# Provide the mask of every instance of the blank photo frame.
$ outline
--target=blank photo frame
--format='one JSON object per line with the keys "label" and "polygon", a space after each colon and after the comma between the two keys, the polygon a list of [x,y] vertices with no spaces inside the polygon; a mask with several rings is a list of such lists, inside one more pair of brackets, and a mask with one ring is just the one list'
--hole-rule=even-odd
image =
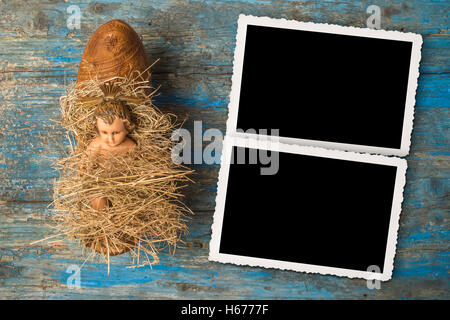
{"label": "blank photo frame", "polygon": [[[271,142],[254,141],[250,139],[225,139],[219,176],[218,191],[210,248],[210,260],[226,263],[255,266],[369,279],[387,280],[391,278],[406,169],[406,160],[375,155],[330,150]],[[238,164],[232,155],[244,150],[249,158],[249,149],[266,150],[279,153],[279,166],[277,174],[261,175],[261,168],[268,166],[257,163]],[[379,268],[379,273],[367,271],[372,265]]]}
{"label": "blank photo frame", "polygon": [[[227,129],[224,141],[209,256],[210,261],[386,281],[392,276],[407,164],[405,159],[384,156],[403,156],[409,153],[422,38],[417,34],[310,23],[240,15],[238,24]],[[264,162],[251,156],[265,156]]]}
{"label": "blank photo frame", "polygon": [[240,15],[238,24],[227,130],[227,135],[246,136],[236,129],[279,129],[280,142],[350,151],[402,156],[406,156],[409,152],[413,120],[422,38],[418,34],[291,21]]}

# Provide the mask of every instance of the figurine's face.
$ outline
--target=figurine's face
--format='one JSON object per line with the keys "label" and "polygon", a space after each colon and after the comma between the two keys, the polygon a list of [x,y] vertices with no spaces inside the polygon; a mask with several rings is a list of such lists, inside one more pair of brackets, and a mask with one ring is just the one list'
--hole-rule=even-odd
{"label": "figurine's face", "polygon": [[123,122],[127,120],[124,120],[116,117],[113,123],[111,124],[106,123],[103,119],[99,118],[96,119],[97,128],[98,130],[99,136],[102,142],[110,147],[115,147],[122,143],[125,139],[128,133]]}

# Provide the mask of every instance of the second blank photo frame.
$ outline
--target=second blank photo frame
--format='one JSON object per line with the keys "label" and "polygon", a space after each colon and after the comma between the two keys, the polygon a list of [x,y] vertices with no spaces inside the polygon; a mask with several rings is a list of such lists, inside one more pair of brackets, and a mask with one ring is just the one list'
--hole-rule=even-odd
{"label": "second blank photo frame", "polygon": [[[392,274],[406,170],[406,160],[398,158],[333,150],[238,138],[224,140],[223,149],[209,258],[219,262],[370,279],[389,280]],[[260,174],[268,165],[249,161],[251,149],[259,151],[264,150],[273,153],[271,161],[276,161],[278,167],[275,174]],[[239,163],[236,156],[240,151],[246,163]],[[379,272],[368,271],[372,267]]]}

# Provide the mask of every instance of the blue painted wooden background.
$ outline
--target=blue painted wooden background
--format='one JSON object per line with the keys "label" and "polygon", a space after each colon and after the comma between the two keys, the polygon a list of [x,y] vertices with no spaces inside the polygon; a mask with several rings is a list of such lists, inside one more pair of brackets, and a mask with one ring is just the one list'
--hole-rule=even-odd
{"label": "blue painted wooden background", "polygon": [[[312,298],[355,298],[368,299],[449,298],[449,150],[449,43],[448,24],[449,1],[352,1],[276,1],[258,0],[188,1],[184,0],[122,1],[7,1],[0,2],[0,298],[193,298],[258,298],[289,299]],[[57,172],[51,167],[52,158],[61,156],[64,131],[50,120],[59,118],[58,100],[75,76],[82,53],[89,37],[98,26],[111,19],[118,18],[129,22],[142,37],[147,52],[152,60],[162,58],[154,70],[154,80],[163,86],[155,102],[162,109],[190,116],[184,127],[192,129],[194,120],[202,120],[204,129],[213,128],[225,129],[238,14],[245,14],[364,27],[367,19],[366,8],[372,4],[382,7],[381,27],[385,29],[421,33],[424,39],[411,151],[408,157],[408,171],[393,279],[381,285],[381,290],[369,290],[363,280],[212,263],[207,260],[210,230],[215,202],[218,165],[195,165],[197,182],[186,191],[188,202],[196,214],[189,223],[188,249],[178,251],[174,257],[163,254],[159,265],[152,268],[127,269],[131,259],[126,255],[114,258],[110,277],[106,275],[106,266],[101,263],[87,263],[81,271],[81,289],[76,290],[66,287],[68,265],[81,263],[80,249],[72,243],[28,246],[30,242],[43,238],[50,233],[48,204],[52,197],[52,184]],[[68,30],[66,22],[69,15],[65,10],[72,4],[79,5],[82,14],[80,30]]]}

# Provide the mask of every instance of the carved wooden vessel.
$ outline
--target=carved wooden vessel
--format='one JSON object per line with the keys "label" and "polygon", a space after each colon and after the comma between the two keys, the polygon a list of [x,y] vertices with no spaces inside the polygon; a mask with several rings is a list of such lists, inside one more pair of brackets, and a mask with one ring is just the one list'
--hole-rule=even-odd
{"label": "carved wooden vessel", "polygon": [[[149,59],[145,52],[143,44],[138,35],[131,26],[120,20],[111,20],[98,28],[91,37],[84,51],[77,75],[77,83],[87,80],[96,78],[103,81],[119,76],[121,77],[128,76],[131,72],[136,70],[141,72],[145,70],[150,66]],[[126,238],[122,240],[130,245],[128,246],[114,247],[103,242],[89,243],[84,243],[84,245],[104,254],[108,252],[110,256],[118,255],[126,252],[137,243],[137,239]],[[143,73],[143,77],[150,80],[150,71]]]}
{"label": "carved wooden vessel", "polygon": [[134,70],[142,71],[149,67],[149,60],[145,52],[144,46],[137,33],[126,23],[120,20],[111,20],[98,28],[91,37],[84,51],[77,75],[77,82],[91,79],[96,77],[102,81],[107,80],[116,76],[125,76]]}

